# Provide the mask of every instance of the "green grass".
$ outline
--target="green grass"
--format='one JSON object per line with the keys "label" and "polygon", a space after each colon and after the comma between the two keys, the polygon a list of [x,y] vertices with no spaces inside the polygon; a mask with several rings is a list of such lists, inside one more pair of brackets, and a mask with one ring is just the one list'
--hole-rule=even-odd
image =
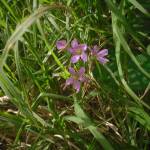
{"label": "green grass", "polygon": [[[147,1],[139,0],[77,0],[64,0],[60,1],[52,0],[1,0],[0,3],[0,144],[0,149],[24,149],[33,150],[66,149],[97,150],[101,149],[108,150],[133,149],[148,150],[150,146],[150,118],[149,114],[150,110],[150,57],[149,48],[150,32],[149,28],[150,10],[150,5]],[[89,60],[87,64],[79,63],[73,66],[78,68],[84,65],[86,69],[87,75],[90,80],[88,84],[83,85],[79,93],[77,93],[70,87],[64,89],[65,81],[69,76],[68,67],[72,65],[70,62],[70,55],[66,52],[60,52],[56,47],[56,40],[65,39],[69,42],[76,37],[81,43],[85,43],[91,46],[96,44],[109,50],[109,61],[106,65],[102,65],[96,61]]]}

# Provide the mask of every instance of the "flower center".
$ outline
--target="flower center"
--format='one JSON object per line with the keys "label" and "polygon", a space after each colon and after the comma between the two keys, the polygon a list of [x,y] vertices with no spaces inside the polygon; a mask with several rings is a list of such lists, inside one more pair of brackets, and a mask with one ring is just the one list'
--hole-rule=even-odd
{"label": "flower center", "polygon": [[81,55],[82,54],[82,50],[80,49],[79,48],[76,52],[77,55]]}
{"label": "flower center", "polygon": [[78,80],[79,79],[79,75],[77,74],[73,76],[74,81],[75,80]]}

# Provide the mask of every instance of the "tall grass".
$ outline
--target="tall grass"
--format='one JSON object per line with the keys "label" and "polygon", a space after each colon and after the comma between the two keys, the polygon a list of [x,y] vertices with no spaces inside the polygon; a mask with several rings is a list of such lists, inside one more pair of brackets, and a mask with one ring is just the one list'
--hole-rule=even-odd
{"label": "tall grass", "polygon": [[[34,150],[63,149],[86,149],[90,150],[101,149],[109,150],[118,149],[139,149],[148,150],[150,146],[149,142],[150,118],[149,114],[150,108],[149,103],[150,77],[149,32],[149,23],[148,21],[150,16],[149,9],[150,4],[146,1],[138,0],[123,0],[119,1],[115,0],[88,0],[68,1],[62,0],[61,2],[53,0],[33,0],[17,1],[1,0],[0,3],[0,106],[0,149],[30,149]],[[97,44],[103,48],[109,48],[109,63],[102,65],[95,61],[84,65],[88,70],[88,75],[90,82],[82,87],[80,92],[76,93],[70,88],[64,89],[65,81],[69,76],[68,67],[71,65],[69,61],[70,57],[68,53],[60,52],[56,47],[56,42],[61,39],[65,39],[69,42],[74,38],[78,39],[81,43],[87,43],[89,46]]]}

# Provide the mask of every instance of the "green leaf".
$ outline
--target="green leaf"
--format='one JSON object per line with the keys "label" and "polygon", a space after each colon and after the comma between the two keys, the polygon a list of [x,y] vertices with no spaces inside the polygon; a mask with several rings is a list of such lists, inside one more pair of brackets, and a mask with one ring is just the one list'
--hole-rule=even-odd
{"label": "green leaf", "polygon": [[56,30],[60,32],[60,29],[55,20],[53,15],[51,13],[48,17],[48,19],[54,27]]}
{"label": "green leaf", "polygon": [[64,117],[64,119],[75,122],[75,123],[79,124],[83,124],[84,122],[81,118],[74,116],[68,116]]}
{"label": "green leaf", "polygon": [[50,9],[59,8],[65,8],[64,6],[60,5],[46,5],[48,6],[43,7],[45,6],[38,8],[40,9],[38,9],[24,21],[19,25],[16,28],[16,29],[12,35],[8,40],[6,44],[2,55],[0,59],[0,67],[3,67],[6,60],[7,59],[9,50],[14,46],[15,42],[17,42],[21,37],[34,22],[43,15]]}
{"label": "green leaf", "polygon": [[81,108],[79,104],[75,101],[74,107],[76,116],[86,121],[90,122],[89,118],[87,116]]}
{"label": "green leaf", "polygon": [[88,128],[98,142],[102,145],[105,150],[113,150],[113,148],[107,140],[98,130],[95,126],[88,126]]}
{"label": "green leaf", "polygon": [[50,126],[51,127],[48,123],[38,115],[36,113],[32,112],[32,113],[34,117],[35,118],[36,118],[38,122],[39,122],[45,127],[46,127]]}
{"label": "green leaf", "polygon": [[113,13],[116,18],[123,24],[125,28],[132,37],[143,47],[145,46],[140,42],[140,41],[137,36],[137,32],[135,32],[135,31],[130,24],[129,24],[124,15],[122,15],[122,13],[119,9],[112,1],[113,0],[105,0],[108,5],[110,9]]}
{"label": "green leaf", "polygon": [[145,9],[138,1],[134,0],[127,0],[131,3],[139,10],[143,13],[149,16],[150,15],[146,9],[145,11]]}
{"label": "green leaf", "polygon": [[147,54],[150,55],[150,45],[148,45],[147,48]]}
{"label": "green leaf", "polygon": [[100,144],[101,144],[104,149],[105,150],[113,150],[112,146],[111,145],[103,135],[99,132],[98,133],[97,127],[95,127],[91,121],[87,116],[80,106],[75,99],[75,105],[74,103],[75,111],[76,116],[66,116],[65,119],[68,120],[72,121],[78,124],[81,124],[88,129],[89,129],[89,130]]}
{"label": "green leaf", "polygon": [[137,121],[142,125],[149,130],[150,130],[150,117],[143,109],[136,107],[130,107],[129,110],[129,114]]}
{"label": "green leaf", "polygon": [[114,27],[114,32],[115,32],[117,37],[121,44],[123,48],[128,54],[132,60],[138,68],[144,75],[150,79],[150,73],[149,73],[146,71],[144,69],[137,60],[133,53],[132,52],[123,35],[120,30],[119,26],[117,25],[115,26]]}
{"label": "green leaf", "polygon": [[1,120],[8,123],[9,125],[11,123],[12,124],[17,128],[19,128],[21,126],[22,122],[26,121],[25,120],[22,116],[16,115],[11,114],[6,112],[0,112],[0,120]]}

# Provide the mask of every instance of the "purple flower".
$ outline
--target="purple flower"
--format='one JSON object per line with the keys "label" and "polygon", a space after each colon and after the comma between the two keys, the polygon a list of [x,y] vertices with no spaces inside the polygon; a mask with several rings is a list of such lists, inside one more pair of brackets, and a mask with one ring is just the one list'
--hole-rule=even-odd
{"label": "purple flower", "polygon": [[73,85],[73,87],[76,91],[78,93],[80,89],[81,83],[86,81],[86,79],[84,75],[85,71],[85,69],[86,68],[82,67],[77,71],[76,71],[71,67],[70,66],[69,71],[71,75],[71,77],[66,80],[65,87],[71,85]]}
{"label": "purple flower", "polygon": [[79,44],[77,40],[75,38],[71,43],[71,48],[69,48],[70,53],[74,56],[71,57],[71,62],[74,63],[75,63],[80,59],[82,59],[85,63],[87,60],[87,54],[85,52],[87,49],[87,45],[85,44]]}
{"label": "purple flower", "polygon": [[56,46],[58,50],[62,50],[66,48],[67,44],[66,40],[60,40],[56,42]]}
{"label": "purple flower", "polygon": [[104,49],[100,50],[98,46],[96,44],[91,50],[91,54],[96,57],[97,60],[102,64],[104,64],[108,62],[109,60],[106,58],[104,57],[108,55],[108,49]]}

